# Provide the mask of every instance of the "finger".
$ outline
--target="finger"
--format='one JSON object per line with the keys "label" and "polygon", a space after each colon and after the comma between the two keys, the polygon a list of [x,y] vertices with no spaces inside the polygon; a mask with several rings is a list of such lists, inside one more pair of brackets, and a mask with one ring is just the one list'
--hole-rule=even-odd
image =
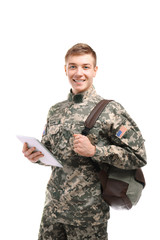
{"label": "finger", "polygon": [[26,142],[25,144],[24,142],[22,152],[24,153],[28,150],[28,146]]}
{"label": "finger", "polygon": [[37,156],[37,157],[31,160],[29,160],[30,162],[35,163],[41,158]]}
{"label": "finger", "polygon": [[39,151],[35,152],[29,155],[28,157],[29,159],[33,159],[38,156],[42,155],[43,154]]}
{"label": "finger", "polygon": [[82,150],[79,148],[75,148],[74,151],[76,153],[80,155],[84,155],[82,153]]}
{"label": "finger", "polygon": [[28,157],[37,149],[35,147],[31,147],[33,148],[30,148],[26,151],[24,152],[24,156],[27,157]]}
{"label": "finger", "polygon": [[74,145],[74,150],[76,151],[81,147],[79,145]]}
{"label": "finger", "polygon": [[81,147],[82,143],[82,141],[80,140],[75,140],[73,144],[74,148],[76,148]]}
{"label": "finger", "polygon": [[81,136],[76,136],[74,140],[74,143],[79,143],[84,141],[84,137],[80,135]]}
{"label": "finger", "polygon": [[76,146],[74,149],[74,152],[79,153],[79,150]]}
{"label": "finger", "polygon": [[79,135],[81,134],[73,134],[74,138],[75,137]]}
{"label": "finger", "polygon": [[79,143],[79,140],[77,139],[78,140],[74,140],[73,145],[75,145]]}
{"label": "finger", "polygon": [[40,158],[44,156],[41,152],[36,152],[32,154],[27,158],[32,162],[37,162]]}
{"label": "finger", "polygon": [[74,138],[77,139],[82,137],[84,135],[78,134],[73,134]]}

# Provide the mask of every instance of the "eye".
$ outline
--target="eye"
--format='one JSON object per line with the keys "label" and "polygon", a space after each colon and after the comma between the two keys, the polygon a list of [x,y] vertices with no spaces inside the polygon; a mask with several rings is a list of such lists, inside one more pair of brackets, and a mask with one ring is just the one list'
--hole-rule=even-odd
{"label": "eye", "polygon": [[75,69],[76,67],[77,66],[71,65],[70,64],[69,69]]}
{"label": "eye", "polygon": [[88,70],[90,67],[86,65],[86,66],[83,67],[84,70]]}

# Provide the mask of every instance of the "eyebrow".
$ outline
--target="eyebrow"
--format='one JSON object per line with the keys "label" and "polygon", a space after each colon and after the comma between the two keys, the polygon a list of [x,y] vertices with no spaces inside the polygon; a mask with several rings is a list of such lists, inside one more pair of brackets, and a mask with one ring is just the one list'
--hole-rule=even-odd
{"label": "eyebrow", "polygon": [[[87,65],[91,66],[91,64],[87,63],[83,64],[82,65],[82,66],[86,66]],[[69,63],[69,65],[78,65],[75,63]]]}

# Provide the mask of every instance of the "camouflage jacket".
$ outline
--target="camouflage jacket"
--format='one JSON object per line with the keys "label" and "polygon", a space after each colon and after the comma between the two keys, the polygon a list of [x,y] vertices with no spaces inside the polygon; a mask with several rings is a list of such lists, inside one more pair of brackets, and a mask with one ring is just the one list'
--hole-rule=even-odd
{"label": "camouflage jacket", "polygon": [[[81,225],[88,223],[89,224],[99,224],[105,221],[109,218],[109,207],[104,201],[101,196],[101,187],[94,167],[90,159],[79,155],[73,151],[73,133],[81,133],[84,128],[84,122],[93,108],[102,98],[97,94],[93,86],[87,91],[80,94],[74,95],[70,92],[68,99],[55,105],[50,108],[47,120],[46,131],[42,138],[42,142],[62,164],[64,168],[52,167],[52,174],[47,186],[45,207],[46,212],[50,211],[53,217],[57,219],[57,221],[68,224]],[[98,162],[101,167],[106,163],[107,163],[123,169],[133,169],[144,166],[146,163],[146,158],[143,138],[137,126],[125,110],[119,103],[112,101],[107,106],[99,118],[88,136],[90,140],[96,147],[96,152],[92,159],[94,161]]]}

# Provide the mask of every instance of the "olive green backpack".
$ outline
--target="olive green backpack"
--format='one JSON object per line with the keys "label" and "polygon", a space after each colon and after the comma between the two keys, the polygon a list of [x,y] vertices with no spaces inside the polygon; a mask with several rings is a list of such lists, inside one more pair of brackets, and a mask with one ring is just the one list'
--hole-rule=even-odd
{"label": "olive green backpack", "polygon": [[[131,209],[133,205],[136,205],[140,198],[142,191],[145,186],[145,181],[143,173],[141,169],[141,168],[133,170],[125,170],[117,168],[108,164],[104,171],[102,168],[101,170],[98,164],[96,162],[92,161],[93,166],[94,165],[101,183],[102,189],[102,196],[105,201],[111,206],[117,209]],[[104,109],[107,104],[113,100],[106,100],[104,99],[99,102],[91,112],[85,122],[85,127],[83,131],[82,130],[82,134],[86,136],[88,135],[90,130],[94,125],[96,121]]]}

